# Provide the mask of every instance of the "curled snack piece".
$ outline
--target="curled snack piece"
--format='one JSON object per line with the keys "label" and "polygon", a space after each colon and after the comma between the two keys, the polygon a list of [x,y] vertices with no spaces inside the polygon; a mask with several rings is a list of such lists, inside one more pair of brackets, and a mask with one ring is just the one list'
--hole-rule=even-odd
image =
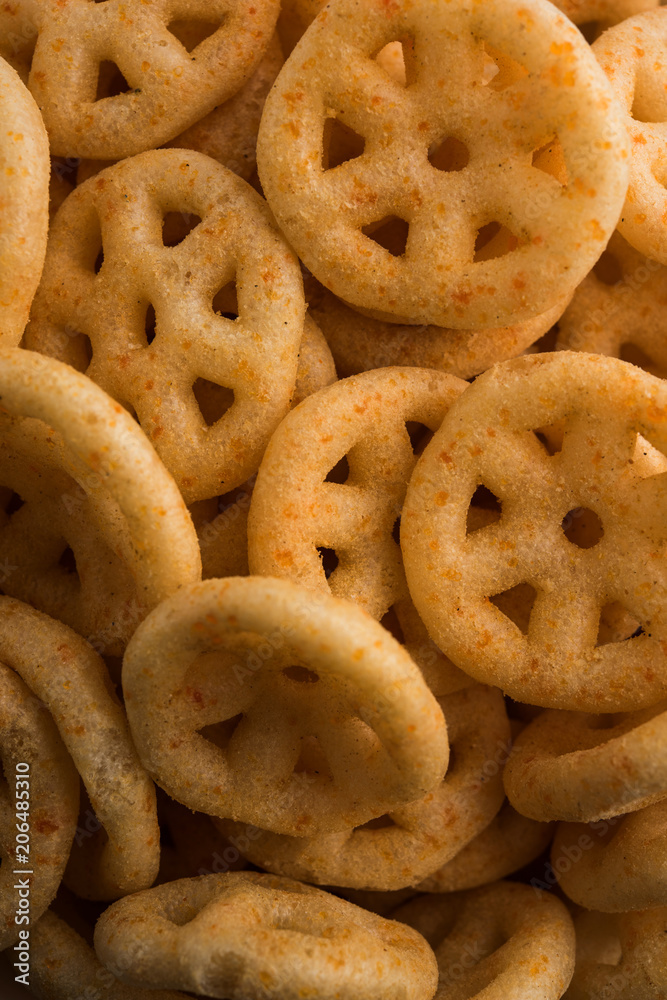
{"label": "curled snack piece", "polygon": [[636,810],[667,797],[667,701],[656,706],[617,718],[547,710],[526,727],[516,739],[511,756],[504,772],[504,782],[509,799],[522,814],[540,820],[563,820],[586,823]]}
{"label": "curled snack piece", "polygon": [[[76,189],[62,207],[52,227],[44,273],[25,344],[86,370],[89,377],[135,413],[188,503],[230,491],[256,471],[269,438],[288,409],[296,380],[299,344],[304,330],[305,304],[298,262],[273,224],[265,203],[248,184],[204,154],[176,149],[150,151],[112,166]],[[84,351],[86,336],[92,349],[92,360]],[[102,267],[94,263],[102,251]]]}
{"label": "curled snack piece", "polygon": [[380,625],[352,603],[307,591],[287,581],[256,577],[201,582],[163,604],[136,630],[123,663],[123,690],[132,733],[142,761],[161,787],[177,801],[210,815],[239,820],[300,837],[350,828],[434,790],[443,778],[448,756],[446,729],[441,711],[409,655]]}
{"label": "curled snack piece", "polygon": [[559,874],[560,887],[575,902],[584,907],[605,912],[623,912],[667,905],[667,802],[663,801],[621,817],[615,817],[590,824],[562,823],[558,825],[552,846],[551,863],[554,871]]}
{"label": "curled snack piece", "polygon": [[417,897],[391,913],[393,919],[404,921],[424,935],[434,949],[441,977],[433,1000],[456,1000],[464,996],[470,1000],[558,1000],[563,994],[572,976],[575,954],[575,936],[572,922],[563,902],[545,893],[537,893],[528,886],[509,882],[500,882],[465,893],[449,893],[439,896]]}
{"label": "curled snack piece", "polygon": [[94,812],[76,832],[65,881],[82,898],[109,899],[150,886],[156,877],[159,860],[159,842],[154,787],[138,758],[123,710],[112,692],[104,662],[87,642],[66,626],[14,599],[0,596],[0,660],[15,670],[51,713],[84,784]]}
{"label": "curled snack piece", "polygon": [[[637,450],[647,441],[664,456],[667,450],[664,415],[667,410],[667,384],[618,359],[567,352],[520,357],[484,372],[454,404],[417,464],[406,495],[401,524],[404,565],[414,603],[434,640],[455,664],[482,682],[496,684],[515,699],[541,706],[591,712],[633,711],[653,704],[667,696],[667,576],[664,555],[667,550],[667,483],[658,464],[638,460]],[[634,623],[630,630],[603,637],[601,625],[609,608],[619,606]],[[471,500],[482,491],[489,500],[485,526],[473,524]],[[560,442],[549,436],[554,425],[561,425]]]}
{"label": "curled snack piece", "polygon": [[66,4],[34,3],[32,19],[38,35],[29,78],[29,86],[42,112],[54,154],[99,159],[120,159],[163,144],[231,97],[253,73],[268,44],[275,26],[279,4],[274,0],[210,0],[205,4],[192,0],[156,0],[148,5],[136,0],[109,0],[104,4],[94,5],[78,0]]}
{"label": "curled snack piece", "polygon": [[[63,875],[76,825],[79,791],[76,771],[53,722],[41,703],[15,672],[0,662],[0,775],[5,774],[0,786],[0,951],[19,941],[19,929],[26,924],[25,914],[30,922],[37,920],[53,900]],[[25,871],[25,877],[15,871]]]}
{"label": "curled snack piece", "polygon": [[63,919],[49,909],[32,928],[30,942],[30,986],[38,1000],[70,1000],[74,998],[93,997],[97,1000],[153,1000],[188,1000],[182,992],[145,990],[135,987],[129,987],[118,980],[112,971],[104,967],[82,936]]}
{"label": "curled snack piece", "polygon": [[271,875],[248,872],[180,880],[121,900],[103,913],[95,929],[95,949],[104,964],[123,968],[120,978],[129,984],[157,988],[178,988],[228,1000],[240,1000],[253,994],[272,1000],[293,1000],[310,995],[326,1000],[391,1000],[399,996],[409,1000],[431,1000],[438,979],[434,955],[420,934],[396,922],[385,919],[313,887]]}
{"label": "curled snack piece", "polygon": [[667,267],[635,250],[616,230],[600,259],[577,289],[571,302],[558,323],[557,349],[581,351],[619,357],[663,378],[667,375]]}
{"label": "curled snack piece", "polygon": [[[554,7],[539,0],[492,0],[434,4],[426,0],[385,4],[340,0],[316,17],[288,59],[266,101],[257,143],[258,170],[268,202],[292,246],[319,281],[342,299],[386,319],[464,329],[496,328],[519,323],[547,311],[571,293],[600,255],[617,222],[627,185],[628,140],[609,84],[578,30]],[[389,43],[401,41],[405,57],[405,84],[372,57]],[[342,129],[349,142],[342,154],[335,139]]]}
{"label": "curled snack piece", "polygon": [[624,112],[623,123],[631,138],[630,176],[626,199],[618,226],[619,233],[638,251],[663,264],[667,264],[667,230],[665,226],[667,199],[664,182],[667,171],[667,150],[665,140],[667,124],[667,102],[664,95],[667,82],[667,64],[664,55],[667,38],[667,10],[660,8],[631,17],[605,32],[593,45],[593,52],[607,76]]}
{"label": "curled snack piece", "polygon": [[397,809],[370,823],[341,833],[310,838],[282,836],[254,830],[252,836],[239,824],[216,820],[216,825],[225,833],[242,842],[244,855],[253,863],[280,874],[316,883],[375,890],[393,890],[414,885],[454,857],[491,822],[502,801],[499,758],[503,762],[509,751],[509,727],[500,693],[495,689],[475,685],[439,700],[446,719],[454,763],[439,787],[424,798]]}
{"label": "curled snack piece", "polygon": [[1,519],[0,536],[6,569],[1,589],[68,623],[100,650],[117,656],[147,610],[184,585],[198,579],[201,566],[195,531],[177,487],[134,420],[87,377],[56,361],[20,348],[0,350],[0,480],[8,513]]}
{"label": "curled snack piece", "polygon": [[0,58],[0,341],[3,346],[18,346],[27,322],[31,302],[38,285],[45,257],[48,221],[50,159],[48,141],[41,116],[33,98],[15,71],[4,59]]}
{"label": "curled snack piece", "polygon": [[[435,432],[451,404],[468,387],[462,380],[433,370],[388,367],[340,381],[307,398],[284,419],[267,446],[255,484],[248,522],[248,543],[250,572],[290,579],[309,588],[353,600],[375,617],[381,618],[395,602],[407,596],[400,549],[392,534],[400,515],[407,484],[416,460],[407,425],[411,422]],[[338,564],[327,580],[321,550],[333,550]]]}
{"label": "curled snack piece", "polygon": [[422,892],[453,892],[474,888],[508,876],[533,860],[547,848],[553,835],[553,824],[536,822],[517,813],[507,802],[488,826],[463,848],[448,862],[416,886]]}
{"label": "curled snack piece", "polygon": [[617,1000],[662,1000],[667,994],[667,907],[611,916],[592,911],[583,911],[574,918],[577,941],[575,971],[569,988],[565,996],[567,1000],[590,1000],[595,997],[613,997]]}

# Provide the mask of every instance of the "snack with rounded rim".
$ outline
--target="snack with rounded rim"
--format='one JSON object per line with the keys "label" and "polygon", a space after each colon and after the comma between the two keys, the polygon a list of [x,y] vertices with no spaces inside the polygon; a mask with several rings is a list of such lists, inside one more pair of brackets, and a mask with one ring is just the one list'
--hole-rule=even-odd
{"label": "snack with rounded rim", "polygon": [[256,577],[205,581],[190,587],[155,610],[137,630],[124,656],[123,689],[132,734],[143,764],[167,793],[192,809],[301,837],[350,828],[434,790],[443,778],[449,753],[443,714],[408,654],[380,625],[352,603],[310,592],[287,581]]}
{"label": "snack with rounded rim", "polygon": [[487,765],[502,747],[509,746],[509,728],[501,694],[495,689],[474,685],[438,700],[446,719],[454,764],[438,788],[416,801],[390,811],[378,821],[341,832],[310,838],[292,837],[256,830],[250,839],[240,824],[216,819],[216,826],[227,835],[242,839],[245,857],[253,863],[276,873],[318,884],[387,891],[414,885],[454,857],[493,820],[503,800],[502,784],[498,767],[487,774]]}
{"label": "snack with rounded rim", "polygon": [[[617,222],[627,186],[628,139],[611,88],[578,30],[553,5],[538,1],[493,0],[437,5],[428,2],[360,5],[353,0],[340,0],[318,15],[287,60],[266,102],[258,139],[258,171],[267,200],[291,244],[318,280],[347,302],[388,320],[466,329],[494,328],[522,322],[553,307],[578,285],[600,254]],[[404,87],[371,57],[396,39],[403,40],[408,84]],[[343,163],[328,160],[328,132],[343,127],[356,133],[355,144]]]}
{"label": "snack with rounded rim", "polygon": [[4,59],[0,58],[0,203],[3,209],[0,213],[0,345],[17,346],[21,339],[29,314],[31,302],[40,280],[46,249],[48,221],[50,159],[48,141],[38,107],[16,72]]}
{"label": "snack with rounded rim", "polygon": [[[76,824],[79,795],[78,777],[56,727],[40,701],[14,671],[0,662],[0,771],[6,778],[6,786],[2,790],[0,825],[0,951],[10,947],[19,940],[19,931],[26,923],[23,915],[27,913],[30,923],[39,918],[53,900],[65,869]],[[26,872],[23,879],[15,869]]]}
{"label": "snack with rounded rim", "polygon": [[[244,482],[258,466],[268,438],[288,409],[296,378],[299,346],[303,334],[305,305],[299,264],[273,223],[265,203],[245,182],[202,153],[173,149],[150,151],[110,167],[75,190],[60,210],[51,231],[44,274],[26,337],[26,345],[85,369],[90,378],[125,405],[131,407],[188,502],[225,493]],[[90,340],[92,359],[83,354],[85,336]],[[101,248],[104,258],[96,275],[95,260]]]}
{"label": "snack with rounded rim", "polygon": [[122,965],[121,979],[129,984],[154,988],[179,988],[229,1000],[260,994],[273,1000],[295,1000],[308,994],[327,1000],[354,1000],[362,995],[369,1000],[387,1000],[399,996],[409,1000],[431,1000],[438,978],[434,955],[422,936],[404,925],[379,917],[314,887],[264,873],[242,872],[183,880],[127,897],[104,911],[95,929],[95,948],[104,965]]}
{"label": "snack with rounded rim", "polygon": [[610,718],[568,712],[546,711],[524,729],[515,741],[511,756],[504,771],[504,783],[510,801],[522,814],[541,821],[560,820],[586,823],[631,812],[667,797],[667,701],[639,712]]}
{"label": "snack with rounded rim", "polygon": [[[667,695],[667,659],[661,642],[667,634],[667,578],[661,568],[667,541],[667,484],[655,464],[634,461],[638,445],[646,440],[664,455],[667,451],[664,416],[667,411],[667,386],[660,380],[618,359],[568,352],[523,357],[497,366],[480,376],[450,409],[441,426],[416,466],[407,493],[400,527],[404,564],[413,600],[432,637],[455,664],[482,682],[496,684],[517,700],[548,707],[591,712],[633,711],[655,703]],[[641,627],[644,634],[599,639],[601,612],[620,604]],[[496,497],[495,521],[472,531],[467,523],[468,509],[481,484]],[[519,591],[528,597],[529,623],[514,624],[512,608],[501,604]],[[565,422],[565,435],[560,449],[551,447],[541,430]]]}

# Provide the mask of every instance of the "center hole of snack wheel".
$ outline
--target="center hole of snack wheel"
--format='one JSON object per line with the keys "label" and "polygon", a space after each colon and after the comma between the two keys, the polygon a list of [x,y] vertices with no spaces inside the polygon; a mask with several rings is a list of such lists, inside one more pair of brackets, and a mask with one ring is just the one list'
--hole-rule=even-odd
{"label": "center hole of snack wheel", "polygon": [[291,680],[301,683],[314,683],[320,680],[318,674],[300,665],[293,665],[283,669],[283,674]]}
{"label": "center hole of snack wheel", "polygon": [[598,515],[591,508],[577,507],[569,511],[564,517],[561,525],[566,538],[573,544],[582,549],[592,548],[600,541],[604,534],[602,523]]}

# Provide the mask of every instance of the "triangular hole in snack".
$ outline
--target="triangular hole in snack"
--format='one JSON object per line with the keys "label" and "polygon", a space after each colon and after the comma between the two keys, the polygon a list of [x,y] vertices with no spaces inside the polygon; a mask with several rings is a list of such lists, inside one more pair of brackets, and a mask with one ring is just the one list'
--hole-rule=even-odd
{"label": "triangular hole in snack", "polygon": [[174,35],[189,53],[218,30],[222,23],[222,19],[217,20],[175,19],[168,24],[167,30]]}
{"label": "triangular hole in snack", "polygon": [[357,158],[363,154],[365,147],[365,139],[352,128],[338,118],[334,117],[327,117],[324,122],[323,139],[322,166],[324,170],[332,169],[344,163]]}
{"label": "triangular hole in snack", "polygon": [[337,567],[339,563],[339,560],[335,550],[325,547],[317,547],[320,556],[326,579],[330,577]]}
{"label": "triangular hole in snack", "polygon": [[331,779],[332,775],[328,762],[317,737],[313,735],[309,735],[302,738],[300,753],[294,768],[294,774],[300,775]]}
{"label": "triangular hole in snack", "polygon": [[390,216],[362,227],[363,234],[394,256],[398,257],[405,254],[409,232],[409,223],[397,216]]}
{"label": "triangular hole in snack", "polygon": [[73,551],[69,545],[66,545],[62,552],[58,561],[58,565],[68,574],[76,574],[77,572],[76,559]]}
{"label": "triangular hole in snack", "polygon": [[479,529],[500,520],[502,512],[502,506],[500,500],[485,485],[479,485],[472,496],[467,515],[466,533],[470,534]]}
{"label": "triangular hole in snack", "polygon": [[477,233],[475,244],[473,262],[477,263],[499,258],[507,255],[519,247],[520,243],[519,239],[503,224],[494,220],[481,227]]}
{"label": "triangular hole in snack", "polygon": [[594,276],[603,284],[611,286],[616,284],[623,279],[623,269],[618,259],[612,251],[605,249],[597,261],[592,268]]}
{"label": "triangular hole in snack", "polygon": [[97,101],[131,91],[133,89],[128,82],[119,67],[115,62],[105,60],[99,63],[96,94],[95,101]]}
{"label": "triangular hole in snack", "polygon": [[393,81],[401,86],[414,82],[415,76],[414,45],[414,38],[405,36],[399,39],[388,43],[375,55],[375,59]]}
{"label": "triangular hole in snack", "polygon": [[198,730],[199,735],[220,749],[226,749],[233,735],[244,716],[241,713],[226,720],[205,726]]}
{"label": "triangular hole in snack", "polygon": [[463,142],[452,136],[448,136],[441,141],[431,146],[428,156],[429,161],[433,167],[444,172],[457,172],[465,168],[469,162],[469,150]]}
{"label": "triangular hole in snack", "polygon": [[485,55],[482,73],[482,83],[497,91],[501,91],[528,75],[528,70],[520,63],[508,55],[496,49],[487,42],[482,42]]}
{"label": "triangular hole in snack", "polygon": [[424,424],[413,421],[406,421],[406,428],[414,455],[420,456],[432,438],[434,432]]}
{"label": "triangular hole in snack", "polygon": [[222,386],[203,378],[198,378],[193,384],[192,389],[204,421],[208,426],[212,426],[225,415],[234,403],[234,393],[232,389]]}
{"label": "triangular hole in snack", "polygon": [[403,644],[405,641],[404,633],[394,606],[392,605],[379,622],[398,642]]}
{"label": "triangular hole in snack", "polygon": [[633,471],[638,477],[643,479],[662,474],[667,471],[667,457],[659,450],[652,445],[648,440],[638,433],[636,439],[634,450],[630,459],[630,463],[633,467]]}
{"label": "triangular hole in snack", "polygon": [[349,463],[346,455],[344,455],[332,468],[327,474],[324,481],[339,484],[344,484],[348,480],[350,472]]}
{"label": "triangular hole in snack", "polygon": [[213,311],[230,320],[236,320],[238,317],[238,304],[236,282],[233,280],[224,284],[213,297],[212,302],[212,307]]}
{"label": "triangular hole in snack", "polygon": [[356,828],[358,830],[375,830],[388,829],[394,827],[397,825],[389,815],[385,814],[369,821],[361,826]]}
{"label": "triangular hole in snack", "polygon": [[553,177],[564,187],[569,183],[569,176],[562,146],[556,134],[551,139],[535,151],[532,156],[532,166]]}
{"label": "triangular hole in snack", "polygon": [[164,247],[174,247],[180,244],[201,221],[201,217],[195,214],[182,211],[184,212],[167,212],[163,218],[162,227],[162,239]]}
{"label": "triangular hole in snack", "polygon": [[310,684],[318,682],[321,679],[317,673],[299,664],[296,664],[283,668],[282,673],[289,679],[297,683],[304,684]]}
{"label": "triangular hole in snack", "polygon": [[603,523],[597,513],[589,508],[581,506],[574,508],[566,513],[561,524],[564,535],[570,543],[581,549],[589,549],[598,544],[604,535]]}
{"label": "triangular hole in snack", "polygon": [[597,647],[612,643],[626,640],[638,634],[638,629],[641,633],[641,623],[619,602],[610,602],[601,608],[596,646]]}
{"label": "triangular hole in snack", "polygon": [[542,445],[550,457],[561,452],[563,446],[565,427],[565,420],[535,429],[533,432]]}
{"label": "triangular hole in snack", "polygon": [[150,303],[148,303],[146,310],[144,326],[147,345],[150,345],[154,340],[156,333],[156,316],[154,306]]}
{"label": "triangular hole in snack", "polygon": [[3,503],[5,514],[10,517],[24,506],[25,500],[16,492],[9,489],[8,490],[9,495],[7,501]]}
{"label": "triangular hole in snack", "polygon": [[488,599],[508,618],[515,624],[524,635],[528,634],[530,616],[537,594],[536,590],[529,583],[521,583]]}

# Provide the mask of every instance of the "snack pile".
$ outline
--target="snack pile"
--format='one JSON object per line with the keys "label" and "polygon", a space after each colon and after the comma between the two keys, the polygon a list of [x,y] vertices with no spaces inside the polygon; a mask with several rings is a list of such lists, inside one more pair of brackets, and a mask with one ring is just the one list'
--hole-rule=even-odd
{"label": "snack pile", "polygon": [[667,9],[652,0],[15,0],[0,8],[0,952],[0,995],[16,982],[42,1000],[622,1000],[667,1000]]}

